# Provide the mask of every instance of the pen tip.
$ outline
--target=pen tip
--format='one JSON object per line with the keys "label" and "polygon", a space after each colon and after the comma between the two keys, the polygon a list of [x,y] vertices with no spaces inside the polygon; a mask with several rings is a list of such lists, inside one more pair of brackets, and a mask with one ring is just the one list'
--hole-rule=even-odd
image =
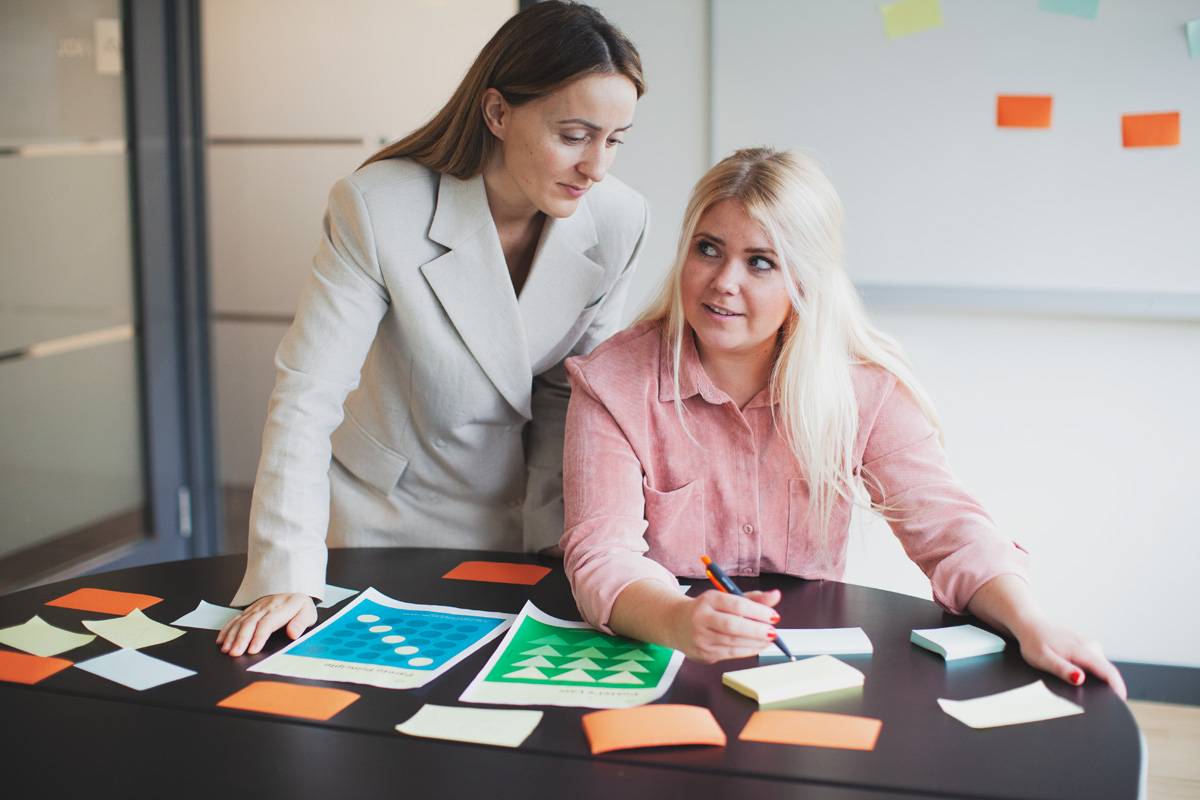
{"label": "pen tip", "polygon": [[706,555],[702,555],[700,559],[703,563],[707,566],[711,565],[711,559]]}

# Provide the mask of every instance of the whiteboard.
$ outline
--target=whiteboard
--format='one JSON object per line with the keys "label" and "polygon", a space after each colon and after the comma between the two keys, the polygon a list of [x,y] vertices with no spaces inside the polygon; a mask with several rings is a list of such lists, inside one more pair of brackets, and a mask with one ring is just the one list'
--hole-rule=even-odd
{"label": "whiteboard", "polygon": [[[873,0],[711,0],[713,159],[740,147],[762,144],[803,150],[818,159],[836,185],[846,206],[847,267],[869,300],[931,298],[934,305],[992,296],[994,305],[1020,307],[1026,300],[1046,311],[1107,314],[1169,308],[1170,316],[1200,319],[1200,59],[1189,59],[1183,24],[1200,15],[1200,0],[1102,0],[1096,20],[1039,12],[1036,0],[941,0],[945,26],[896,40],[886,39],[878,6]],[[1125,149],[1120,142],[1122,114],[1181,111],[1182,141],[1177,147]],[[1050,130],[999,129],[995,125],[996,94],[1051,94],[1055,99]]]}

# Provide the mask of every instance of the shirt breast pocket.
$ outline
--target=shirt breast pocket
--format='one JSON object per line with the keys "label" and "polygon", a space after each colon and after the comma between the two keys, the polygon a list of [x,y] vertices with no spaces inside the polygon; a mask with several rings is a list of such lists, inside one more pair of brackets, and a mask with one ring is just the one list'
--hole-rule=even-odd
{"label": "shirt breast pocket", "polygon": [[677,576],[703,577],[703,570],[700,559],[706,548],[706,532],[705,495],[701,481],[692,481],[679,488],[665,492],[654,489],[644,479],[645,518],[648,524],[645,536],[649,548],[646,555],[666,568]]}

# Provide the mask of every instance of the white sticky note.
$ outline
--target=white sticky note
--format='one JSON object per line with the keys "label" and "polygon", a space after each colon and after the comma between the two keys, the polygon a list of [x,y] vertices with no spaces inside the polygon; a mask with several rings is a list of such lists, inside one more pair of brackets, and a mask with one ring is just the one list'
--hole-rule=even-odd
{"label": "white sticky note", "polygon": [[692,584],[688,584],[678,583],[678,591],[682,594],[687,595],[691,589],[693,585]]}
{"label": "white sticky note", "polygon": [[972,728],[980,729],[1039,721],[1085,713],[1082,707],[1051,692],[1042,681],[1038,680],[1026,686],[992,695],[961,701],[939,698],[937,702],[944,712]]}
{"label": "white sticky note", "polygon": [[[873,645],[862,628],[833,628],[829,629],[777,629],[778,636],[796,657],[826,654],[833,655],[856,655],[873,653]],[[787,659],[778,647],[772,644],[759,653],[759,662],[774,662]]]}
{"label": "white sticky note", "polygon": [[508,710],[455,707],[426,704],[406,722],[395,726],[397,731],[411,736],[467,742],[514,748],[520,746],[541,721],[544,712],[529,710]]}
{"label": "white sticky note", "polygon": [[112,653],[74,664],[75,667],[138,691],[147,689],[196,674],[195,671],[180,667],[131,649],[121,649]]}
{"label": "white sticky note", "polygon": [[229,622],[240,614],[239,610],[211,604],[201,600],[195,609],[174,621],[171,625],[203,629],[220,630]]}
{"label": "white sticky note", "polygon": [[94,635],[75,633],[55,627],[35,615],[25,623],[0,630],[0,643],[37,656],[46,657],[54,656],[87,644],[95,639]]}
{"label": "white sticky note", "polygon": [[830,655],[821,655],[811,658],[728,672],[721,677],[723,683],[738,692],[757,700],[760,706],[783,702],[810,695],[861,686],[865,680],[864,673]]}
{"label": "white sticky note", "polygon": [[1001,652],[1005,647],[1005,642],[1001,637],[972,625],[961,625],[941,628],[912,630],[910,640],[915,644],[943,656],[947,661]]}
{"label": "white sticky note", "polygon": [[324,590],[324,600],[316,605],[322,608],[331,607],[338,604],[346,599],[359,593],[359,590],[353,589],[349,589],[326,584]]}
{"label": "white sticky note", "polygon": [[135,609],[126,616],[105,620],[89,620],[82,623],[87,629],[122,648],[135,650],[167,642],[181,636],[186,632],[158,622],[144,615],[140,609]]}

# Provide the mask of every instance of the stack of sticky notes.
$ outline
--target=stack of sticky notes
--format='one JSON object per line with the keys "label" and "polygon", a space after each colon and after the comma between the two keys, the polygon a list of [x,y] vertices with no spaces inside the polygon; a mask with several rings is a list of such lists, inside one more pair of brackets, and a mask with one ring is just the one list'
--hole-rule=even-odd
{"label": "stack of sticky notes", "polygon": [[[776,633],[794,656],[832,655],[865,655],[873,653],[873,645],[861,627],[852,628],[804,629],[778,629]],[[786,659],[781,650],[772,643],[759,654],[760,663],[777,662]]]}
{"label": "stack of sticky notes", "polygon": [[722,682],[739,693],[757,700],[761,706],[776,704],[811,695],[862,686],[865,680],[864,673],[828,654],[811,658],[728,672],[723,675]]}
{"label": "stack of sticky notes", "polygon": [[910,639],[914,644],[943,656],[948,661],[1002,652],[1005,647],[1005,641],[996,635],[969,624],[941,628],[912,630]]}

